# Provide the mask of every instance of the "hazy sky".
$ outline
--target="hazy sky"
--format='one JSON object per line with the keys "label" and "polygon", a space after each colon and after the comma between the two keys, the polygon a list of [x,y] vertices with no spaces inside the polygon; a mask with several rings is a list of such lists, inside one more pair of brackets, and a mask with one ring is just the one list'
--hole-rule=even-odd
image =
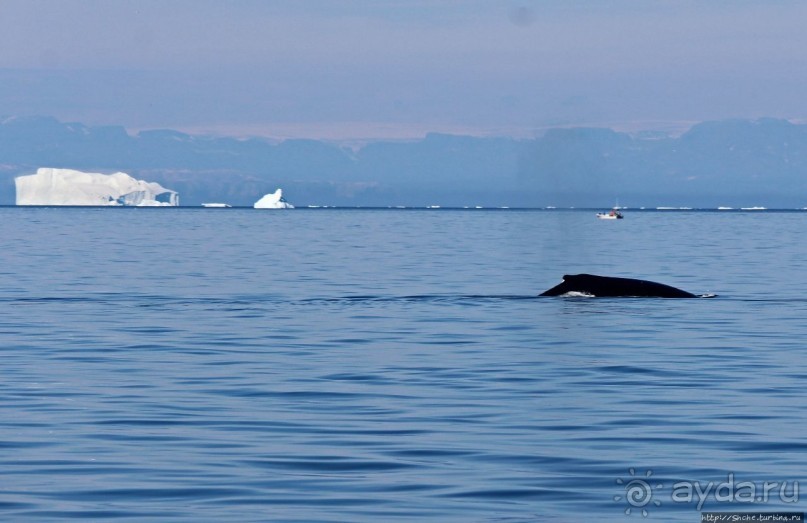
{"label": "hazy sky", "polygon": [[546,126],[591,124],[630,127],[662,127],[709,119],[768,116],[807,120],[807,2],[783,0],[205,0],[0,0],[0,115],[51,115],[66,121],[124,125],[131,129],[163,127],[244,135],[332,137],[415,136],[429,130],[490,134],[528,135]]}

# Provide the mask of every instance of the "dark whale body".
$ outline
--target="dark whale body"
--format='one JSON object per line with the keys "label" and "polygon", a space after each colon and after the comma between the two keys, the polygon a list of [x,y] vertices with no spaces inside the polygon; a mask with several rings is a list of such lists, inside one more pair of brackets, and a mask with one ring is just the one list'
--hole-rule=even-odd
{"label": "dark whale body", "polygon": [[654,282],[643,280],[624,278],[599,276],[587,274],[579,274],[577,275],[564,275],[562,283],[544,292],[539,296],[560,296],[570,293],[577,293],[599,297],[647,297],[670,298],[694,298],[698,296],[671,286]]}

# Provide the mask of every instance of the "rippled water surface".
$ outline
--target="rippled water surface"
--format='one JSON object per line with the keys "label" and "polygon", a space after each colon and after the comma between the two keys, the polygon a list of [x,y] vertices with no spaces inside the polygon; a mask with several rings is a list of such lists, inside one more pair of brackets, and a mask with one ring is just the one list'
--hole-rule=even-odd
{"label": "rippled water surface", "polygon": [[[335,210],[256,211],[249,209],[91,209],[1,208],[0,273],[0,520],[18,521],[61,519],[200,521],[628,521],[648,518],[665,521],[700,521],[696,504],[671,497],[675,483],[743,481],[754,483],[807,481],[807,353],[807,309],[804,235],[807,213],[628,212],[622,222],[597,221],[591,211]],[[565,274],[579,272],[647,278],[718,298],[693,300],[536,298]],[[772,494],[768,500],[705,500],[707,510],[805,510],[806,502],[789,503]],[[640,478],[652,487],[643,504],[628,502],[628,483]]]}

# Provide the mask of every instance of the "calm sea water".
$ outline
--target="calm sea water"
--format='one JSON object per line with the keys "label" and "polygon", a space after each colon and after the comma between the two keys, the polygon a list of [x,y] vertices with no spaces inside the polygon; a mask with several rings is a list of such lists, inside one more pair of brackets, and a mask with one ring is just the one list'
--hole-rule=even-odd
{"label": "calm sea water", "polygon": [[[721,499],[708,495],[703,510],[804,510],[807,505],[807,302],[804,266],[807,213],[630,212],[619,222],[597,221],[591,211],[467,211],[180,209],[1,209],[0,214],[0,519],[8,521],[86,520],[223,521],[642,521],[642,508],[656,521],[699,522],[698,500],[673,499],[674,484],[724,485]],[[693,300],[536,298],[568,272],[648,278],[718,298]],[[795,481],[804,481],[803,501],[786,502],[776,490],[761,498],[764,481],[785,484],[791,501]],[[653,490],[639,498],[631,490],[640,478]]]}

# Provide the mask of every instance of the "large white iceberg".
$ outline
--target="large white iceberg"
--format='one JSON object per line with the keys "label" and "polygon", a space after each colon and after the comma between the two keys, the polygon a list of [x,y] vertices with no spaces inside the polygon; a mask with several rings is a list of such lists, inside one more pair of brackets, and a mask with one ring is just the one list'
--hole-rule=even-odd
{"label": "large white iceberg", "polygon": [[69,169],[39,168],[35,174],[15,177],[16,205],[96,206],[178,206],[179,202],[178,193],[163,187],[157,183],[138,180],[123,172],[117,172],[113,174],[90,173]]}
{"label": "large white iceberg", "polygon": [[279,187],[274,193],[267,194],[260,199],[254,204],[254,208],[259,209],[290,209],[295,207],[289,203],[286,202],[282,195],[282,191]]}

